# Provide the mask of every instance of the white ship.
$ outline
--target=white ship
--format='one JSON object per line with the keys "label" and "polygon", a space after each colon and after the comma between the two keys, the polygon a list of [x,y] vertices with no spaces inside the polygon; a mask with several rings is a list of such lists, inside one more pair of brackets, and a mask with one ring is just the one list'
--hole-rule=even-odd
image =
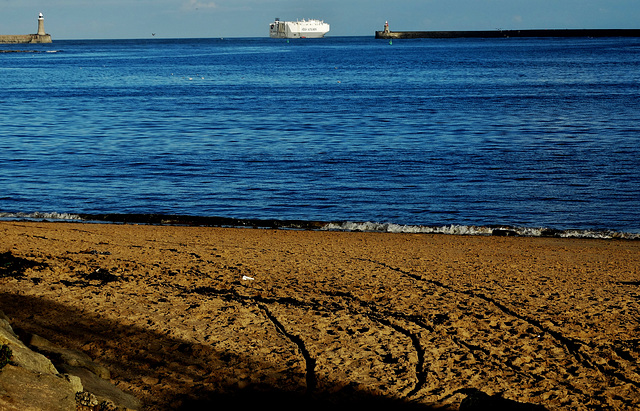
{"label": "white ship", "polygon": [[280,21],[277,17],[274,22],[270,24],[270,38],[322,38],[326,33],[330,31],[330,25],[320,20],[313,19],[293,21]]}

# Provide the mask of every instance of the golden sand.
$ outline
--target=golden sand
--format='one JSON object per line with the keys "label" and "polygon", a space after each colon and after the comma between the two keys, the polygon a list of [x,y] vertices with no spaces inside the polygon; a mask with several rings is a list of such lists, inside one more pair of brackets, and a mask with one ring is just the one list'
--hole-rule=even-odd
{"label": "golden sand", "polygon": [[0,253],[21,263],[22,271],[0,270],[0,307],[16,326],[69,348],[80,349],[111,370],[114,384],[141,399],[147,409],[176,409],[182,406],[253,399],[260,404],[276,398],[280,406],[297,398],[343,400],[402,400],[412,404],[456,410],[469,388],[517,401],[542,405],[549,409],[640,409],[640,241],[362,233],[195,227],[25,222],[0,222]]}

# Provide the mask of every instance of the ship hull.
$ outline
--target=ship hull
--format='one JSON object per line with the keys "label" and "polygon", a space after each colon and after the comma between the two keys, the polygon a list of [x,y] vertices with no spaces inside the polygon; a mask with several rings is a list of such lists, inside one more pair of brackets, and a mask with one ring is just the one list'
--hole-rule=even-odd
{"label": "ship hull", "polygon": [[293,22],[277,20],[270,24],[270,38],[284,38],[288,39],[299,38],[322,38],[330,29],[330,25],[319,20],[305,20]]}

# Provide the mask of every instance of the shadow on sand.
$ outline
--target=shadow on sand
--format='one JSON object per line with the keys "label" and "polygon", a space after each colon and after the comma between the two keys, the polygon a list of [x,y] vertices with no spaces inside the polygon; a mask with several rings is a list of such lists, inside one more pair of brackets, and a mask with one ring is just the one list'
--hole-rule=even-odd
{"label": "shadow on sand", "polygon": [[[142,400],[144,409],[163,410],[206,410],[221,407],[239,407],[243,409],[272,405],[281,410],[344,409],[365,406],[381,406],[399,410],[428,410],[433,408],[427,406],[373,395],[337,382],[335,387],[344,387],[332,393],[322,392],[305,393],[304,378],[290,386],[279,381],[253,384],[239,388],[232,368],[257,369],[262,366],[253,359],[242,356],[240,351],[231,357],[204,346],[165,336],[137,326],[126,326],[92,313],[83,312],[49,300],[0,292],[0,308],[11,320],[12,326],[20,332],[37,334],[64,348],[84,351],[96,361],[110,370],[114,381],[125,381],[137,387],[140,391],[130,393]],[[220,361],[229,360],[229,367],[220,367]],[[155,385],[147,381],[159,381]]]}
{"label": "shadow on sand", "polygon": [[[139,326],[104,318],[99,312],[89,312],[42,298],[0,292],[0,309],[9,317],[14,328],[24,333],[37,334],[64,348],[82,351],[110,370],[113,380],[143,402],[143,409],[168,410],[248,409],[273,405],[280,410],[345,410],[357,407],[382,407],[395,410],[424,410],[435,409],[428,406],[371,394],[342,381],[323,381],[323,387],[331,387],[307,393],[307,376],[298,370],[286,370],[263,380],[240,384],[235,370],[263,370],[274,364],[261,363],[243,354],[240,346],[235,352],[219,352],[209,346],[167,336]],[[495,396],[491,397],[477,390],[460,390],[467,395],[460,405],[460,410],[545,410],[543,406],[520,403]],[[29,288],[34,280],[24,277],[24,269],[46,264],[15,257],[8,252],[0,255],[0,277],[13,277]],[[457,409],[452,406],[438,409]],[[92,293],[88,287],[85,293]]]}

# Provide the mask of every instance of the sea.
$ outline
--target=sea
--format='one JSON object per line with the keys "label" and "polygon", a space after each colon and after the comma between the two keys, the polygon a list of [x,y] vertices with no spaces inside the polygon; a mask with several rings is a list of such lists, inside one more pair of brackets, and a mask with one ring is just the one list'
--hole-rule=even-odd
{"label": "sea", "polygon": [[640,239],[640,38],[536,38],[379,40],[368,37],[327,37],[320,39],[231,38],[98,40],[57,40],[45,45],[0,45],[0,62],[0,220],[88,221],[242,226],[290,229],[348,230],[479,235],[510,235]]}

